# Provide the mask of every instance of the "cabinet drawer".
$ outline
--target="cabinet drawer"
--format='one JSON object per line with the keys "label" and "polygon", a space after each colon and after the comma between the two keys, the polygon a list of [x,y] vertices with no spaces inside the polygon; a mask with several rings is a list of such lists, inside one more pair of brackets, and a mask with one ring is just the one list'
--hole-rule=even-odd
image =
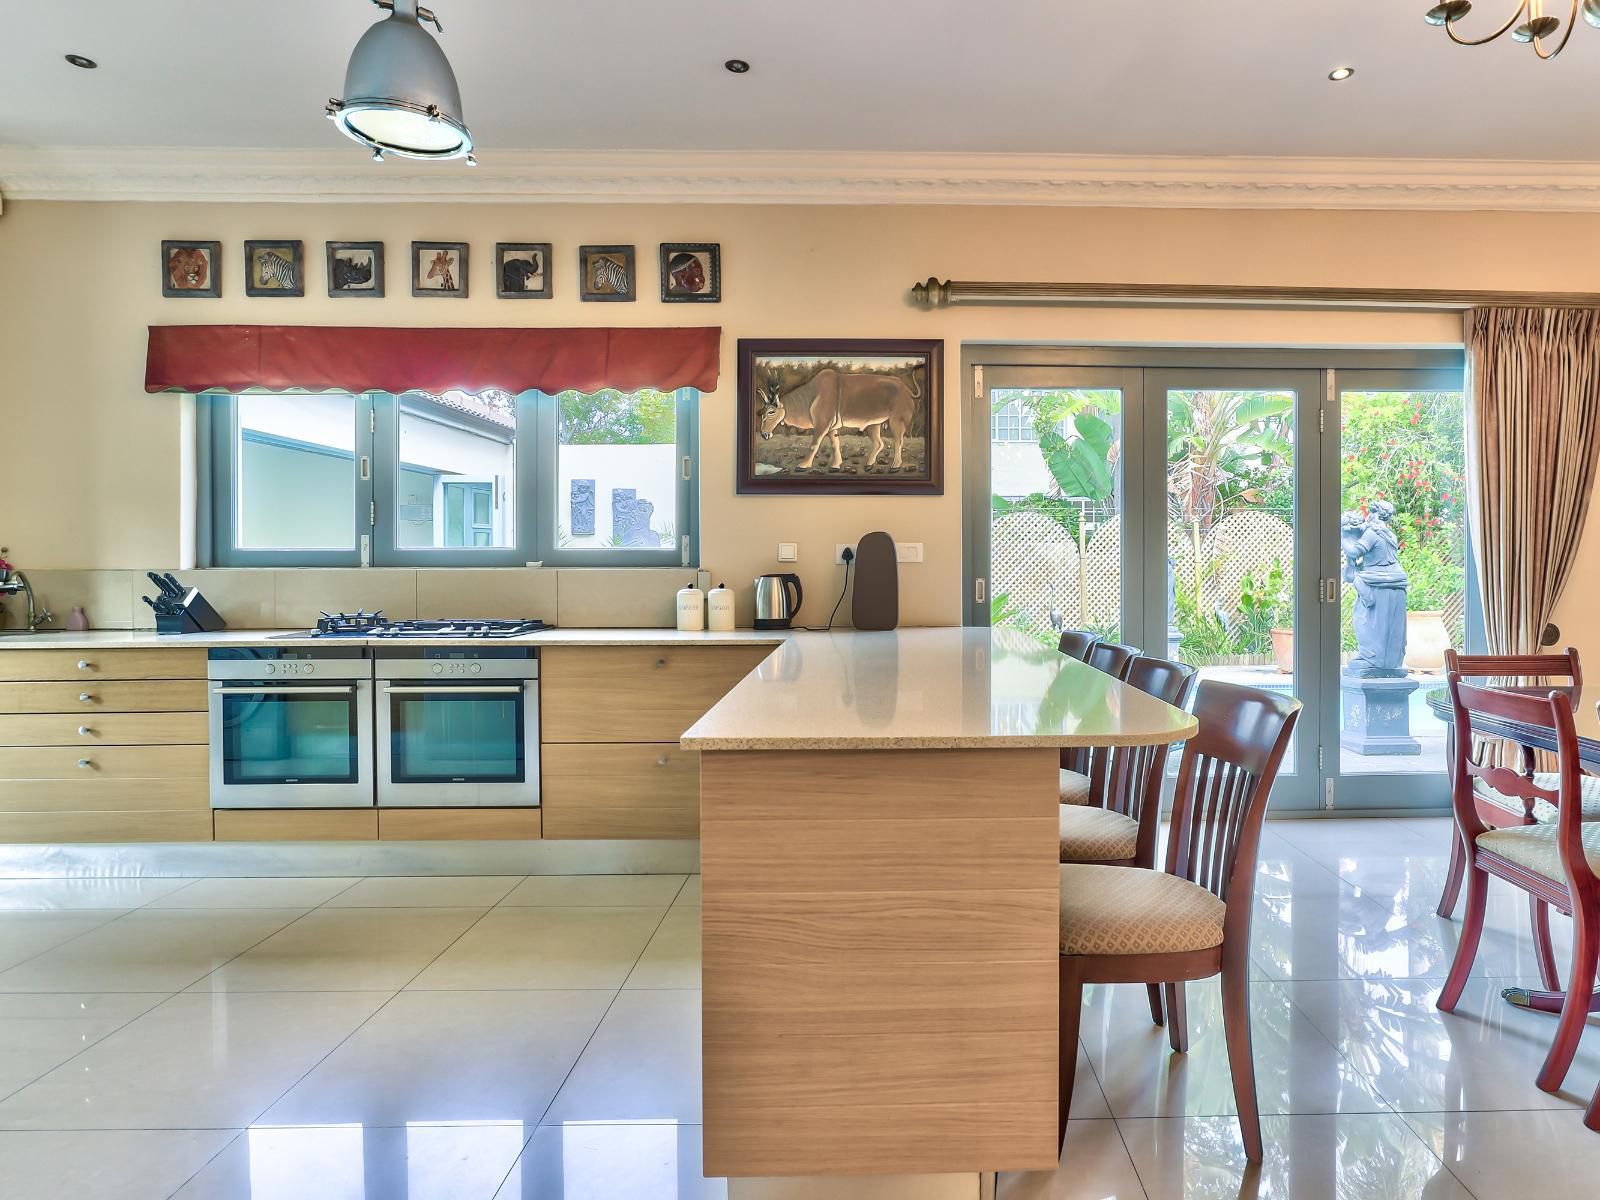
{"label": "cabinet drawer", "polygon": [[541,651],[541,738],[547,742],[677,742],[683,732],[772,651],[771,646],[695,647],[593,647],[547,648]]}
{"label": "cabinet drawer", "polygon": [[206,653],[203,649],[153,648],[100,650],[0,649],[0,680],[20,681],[39,680],[118,679],[123,680],[158,679],[204,679],[206,672]]}
{"label": "cabinet drawer", "polygon": [[26,715],[0,715],[0,747],[119,746],[162,746],[205,745],[208,739],[207,714],[203,712],[181,713],[101,713]]}
{"label": "cabinet drawer", "polygon": [[21,714],[99,712],[158,712],[205,711],[208,703],[205,679],[198,678],[190,680],[111,681],[100,680],[64,681],[0,682],[0,714]]}
{"label": "cabinet drawer", "polygon": [[99,812],[0,812],[0,843],[203,842],[212,841],[211,818],[208,810],[191,811]]}
{"label": "cabinet drawer", "polygon": [[378,810],[378,835],[381,840],[530,840],[541,837],[541,816],[539,808],[383,808]]}
{"label": "cabinet drawer", "polygon": [[547,839],[697,838],[699,834],[699,754],[671,744],[625,744],[551,745],[542,748],[543,835]]}
{"label": "cabinet drawer", "polygon": [[84,778],[7,780],[0,779],[0,812],[143,811],[191,809],[209,811],[209,788],[207,779],[109,779],[91,776],[90,771],[83,771]]}
{"label": "cabinet drawer", "polygon": [[207,780],[208,776],[208,751],[204,745],[186,746],[125,746],[0,748],[0,780],[73,779]]}
{"label": "cabinet drawer", "polygon": [[376,810],[371,808],[353,809],[214,810],[215,841],[327,841],[376,840],[378,831]]}

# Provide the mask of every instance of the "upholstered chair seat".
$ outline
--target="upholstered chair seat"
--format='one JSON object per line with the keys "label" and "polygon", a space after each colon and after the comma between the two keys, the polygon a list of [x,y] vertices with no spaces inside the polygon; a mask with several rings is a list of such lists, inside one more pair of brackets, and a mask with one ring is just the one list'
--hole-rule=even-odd
{"label": "upholstered chair seat", "polygon": [[[1478,849],[1489,851],[1512,863],[1563,886],[1566,878],[1562,868],[1558,841],[1559,829],[1554,823],[1490,829],[1476,838]],[[1600,876],[1600,825],[1586,821],[1581,831],[1584,856],[1593,871]]]}
{"label": "upholstered chair seat", "polygon": [[1074,770],[1060,769],[1060,800],[1063,805],[1088,805],[1092,803],[1091,782],[1089,775]]}
{"label": "upholstered chair seat", "polygon": [[1064,863],[1105,863],[1130,861],[1136,856],[1140,822],[1124,814],[1094,806],[1063,804],[1059,807],[1060,861]]}
{"label": "upholstered chair seat", "polygon": [[1227,904],[1207,889],[1185,879],[1157,871],[1086,864],[1063,864],[1060,868],[1060,952],[1064,955],[1131,955],[1183,953],[1210,949],[1222,945]]}

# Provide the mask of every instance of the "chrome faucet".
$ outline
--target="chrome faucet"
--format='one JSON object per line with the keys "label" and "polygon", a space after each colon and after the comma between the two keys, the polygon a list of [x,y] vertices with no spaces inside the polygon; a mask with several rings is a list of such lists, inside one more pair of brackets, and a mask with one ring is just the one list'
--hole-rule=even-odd
{"label": "chrome faucet", "polygon": [[19,591],[25,594],[27,603],[26,616],[26,628],[28,632],[36,632],[41,626],[53,622],[54,618],[50,611],[37,609],[33,590],[25,574],[19,570],[12,570],[4,579],[0,579],[0,595],[16,595]]}

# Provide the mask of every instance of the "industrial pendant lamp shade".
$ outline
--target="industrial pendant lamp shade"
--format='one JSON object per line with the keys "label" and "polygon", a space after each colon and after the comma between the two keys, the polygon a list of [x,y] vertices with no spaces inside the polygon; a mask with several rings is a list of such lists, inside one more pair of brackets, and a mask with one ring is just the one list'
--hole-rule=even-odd
{"label": "industrial pendant lamp shade", "polygon": [[422,159],[466,158],[472,164],[472,138],[463,118],[459,88],[449,63],[437,40],[422,29],[418,19],[431,21],[443,32],[433,12],[418,7],[417,0],[372,0],[380,7],[392,9],[389,16],[372,26],[357,43],[347,66],[343,99],[330,99],[325,112],[345,134],[372,149],[375,160],[389,154]]}

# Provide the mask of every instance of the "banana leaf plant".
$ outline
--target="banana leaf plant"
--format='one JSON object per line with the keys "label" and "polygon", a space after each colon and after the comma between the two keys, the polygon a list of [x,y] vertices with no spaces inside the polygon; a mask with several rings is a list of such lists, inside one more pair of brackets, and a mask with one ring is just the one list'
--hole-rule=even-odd
{"label": "banana leaf plant", "polygon": [[1167,404],[1169,489],[1185,521],[1208,530],[1220,512],[1237,503],[1260,504],[1267,475],[1292,457],[1291,392],[1169,391]]}

